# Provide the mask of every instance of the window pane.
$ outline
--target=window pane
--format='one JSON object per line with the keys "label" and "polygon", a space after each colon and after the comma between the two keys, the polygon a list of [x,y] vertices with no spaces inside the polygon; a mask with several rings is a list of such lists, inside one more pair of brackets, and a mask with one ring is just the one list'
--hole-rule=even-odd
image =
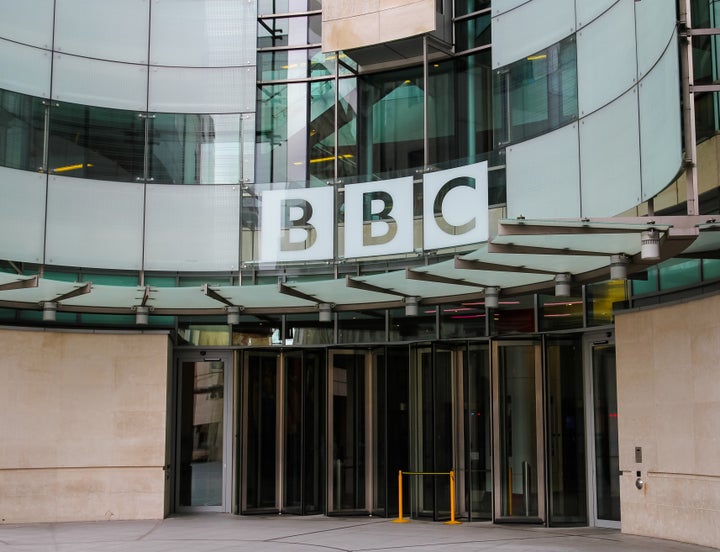
{"label": "window pane", "polygon": [[242,180],[242,135],[240,114],[220,115],[176,114],[159,113],[150,118],[150,149],[148,175],[157,183],[190,184],[226,184],[237,183]]}
{"label": "window pane", "polygon": [[632,282],[632,291],[633,295],[641,295],[658,291],[658,282],[657,284],[658,272],[657,267],[652,267],[647,270],[647,280],[633,279]]}
{"label": "window pane", "polygon": [[[517,142],[553,130],[576,119],[578,114],[576,49],[573,36],[563,41],[496,72],[496,121],[499,125],[498,134],[501,142]],[[510,106],[504,111],[506,105]]]}
{"label": "window pane", "polygon": [[18,169],[35,171],[42,167],[43,155],[44,106],[41,99],[4,90],[0,90],[0,144],[0,166]]}
{"label": "window pane", "polygon": [[49,172],[80,178],[120,181],[133,181],[143,177],[144,146],[145,136],[145,119],[138,116],[138,112],[80,105],[76,104],[63,103],[50,109]]}
{"label": "window pane", "polygon": [[581,296],[571,297],[559,297],[547,295],[540,295],[540,330],[544,331],[565,329],[572,328],[581,328],[583,324],[583,304]]}
{"label": "window pane", "polygon": [[256,182],[291,182],[306,181],[307,147],[307,115],[308,103],[307,92],[308,86],[305,82],[291,84],[261,86],[258,94],[256,161]]}
{"label": "window pane", "polygon": [[467,50],[491,44],[491,18],[489,13],[474,18],[457,22],[455,27],[456,33],[456,47],[457,51]]}

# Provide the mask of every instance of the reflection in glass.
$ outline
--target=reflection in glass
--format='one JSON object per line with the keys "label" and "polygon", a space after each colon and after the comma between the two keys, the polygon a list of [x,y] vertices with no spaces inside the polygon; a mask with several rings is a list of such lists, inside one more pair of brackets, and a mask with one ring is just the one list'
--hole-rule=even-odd
{"label": "reflection in glass", "polygon": [[498,127],[496,132],[498,144],[520,141],[550,131],[578,118],[576,45],[573,36],[546,49],[529,56],[495,72],[495,120]]}
{"label": "reflection in glass", "polygon": [[42,99],[0,89],[0,166],[18,169],[35,171],[43,167],[43,141],[45,108]]}
{"label": "reflection in glass", "polygon": [[259,88],[258,95],[256,162],[256,182],[294,182],[306,180],[307,146],[308,127],[307,123],[308,95],[308,83],[293,83],[277,85],[264,85]]}
{"label": "reflection in glass", "polygon": [[134,181],[139,178],[143,178],[145,133],[145,119],[136,112],[66,103],[52,106],[50,110],[50,136],[48,170],[51,174],[56,174],[82,178],[119,181]]}
{"label": "reflection in glass", "polygon": [[571,297],[557,297],[554,295],[539,295],[540,306],[539,311],[540,329],[544,331],[574,328],[583,328],[583,300],[581,296]]}
{"label": "reflection in glass", "polygon": [[180,434],[179,506],[222,506],[223,470],[223,416],[224,394],[224,364],[221,360],[209,362],[185,362],[181,364],[180,383]]}
{"label": "reflection in glass", "polygon": [[497,452],[500,456],[499,466],[500,472],[497,477],[500,483],[500,511],[498,515],[504,517],[539,517],[539,469],[537,423],[536,386],[540,383],[535,380],[535,345],[530,345],[499,346],[498,363],[498,401],[499,417],[497,421],[500,447]]}
{"label": "reflection in glass", "polygon": [[149,177],[156,183],[191,184],[228,184],[237,183],[242,180],[242,123],[240,114],[220,115],[178,114],[159,113],[151,117],[149,123],[150,142]]}
{"label": "reflection in glass", "polygon": [[468,14],[485,9],[490,8],[491,2],[490,0],[454,0],[455,8],[455,17]]}

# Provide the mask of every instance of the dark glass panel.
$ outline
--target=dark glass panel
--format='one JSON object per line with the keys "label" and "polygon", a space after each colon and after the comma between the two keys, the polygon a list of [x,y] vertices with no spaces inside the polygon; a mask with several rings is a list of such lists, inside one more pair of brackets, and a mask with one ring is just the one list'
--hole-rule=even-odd
{"label": "dark glass panel", "polygon": [[492,97],[492,77],[490,51],[484,51],[461,58],[456,61],[456,76],[455,93],[457,97],[457,138],[454,151],[451,158],[457,159],[464,158],[472,159],[478,154],[490,151],[493,146],[493,123],[491,103]]}
{"label": "dark glass panel", "polygon": [[491,8],[491,0],[455,0],[454,4],[455,8],[455,15],[456,17],[468,14],[485,9]]}
{"label": "dark glass panel", "polygon": [[359,118],[358,139],[360,145],[359,160],[359,173],[368,175],[378,173],[386,173],[388,177],[395,172],[422,166],[424,162],[423,145],[423,105],[424,101],[423,86],[423,72],[421,66],[391,72],[364,76],[360,82]]}
{"label": "dark glass panel", "polygon": [[283,411],[284,445],[284,488],[283,506],[285,511],[297,513],[301,513],[302,504],[303,480],[302,470],[303,466],[303,414],[302,410],[303,402],[303,377],[302,356],[298,354],[292,354],[285,357],[284,379],[284,407]]}
{"label": "dark glass panel", "polygon": [[519,297],[502,298],[498,309],[493,309],[490,321],[490,330],[491,334],[499,334],[530,333],[535,331],[535,311],[534,296],[517,296]]}
{"label": "dark glass panel", "polygon": [[456,47],[457,51],[468,50],[491,44],[491,18],[490,13],[487,13],[471,19],[458,21],[455,25],[456,39]]}
{"label": "dark glass panel", "polygon": [[547,343],[547,425],[550,438],[548,457],[549,467],[550,523],[554,525],[575,524],[587,524],[587,498],[585,424],[582,349],[581,339],[568,339]]}
{"label": "dark glass panel", "polygon": [[449,338],[478,337],[486,335],[486,315],[484,302],[468,302],[451,305],[445,305],[441,307],[441,338]]}
{"label": "dark glass panel", "polygon": [[485,345],[473,345],[466,354],[467,378],[467,388],[465,408],[466,421],[467,456],[466,460],[467,472],[466,480],[468,489],[467,506],[471,519],[492,519],[492,449],[490,367],[489,347]]}
{"label": "dark glass panel", "polygon": [[342,312],[338,313],[338,343],[382,343],[386,341],[386,323],[385,310],[374,311]]}
{"label": "dark glass panel", "polygon": [[435,315],[437,306],[423,307],[421,304],[418,316],[407,316],[404,309],[392,309],[388,311],[390,318],[390,341],[401,341],[423,339],[434,339],[436,336],[436,320]]}
{"label": "dark glass panel", "polygon": [[304,351],[304,357],[303,438],[303,514],[322,514],[325,508],[326,485],[325,487],[326,445],[325,437],[326,433],[325,412],[326,397],[325,390],[326,370],[325,351]]}
{"label": "dark glass panel", "polygon": [[277,424],[277,363],[275,355],[250,355],[246,377],[246,393],[247,411],[245,448],[244,453],[246,466],[245,471],[245,497],[247,510],[274,510],[276,506],[276,446]]}
{"label": "dark glass panel", "polygon": [[36,171],[42,168],[43,160],[45,113],[45,107],[41,99],[26,95],[0,89],[0,166],[24,170]]}
{"label": "dark glass panel", "polygon": [[583,301],[581,296],[565,297],[557,297],[553,295],[540,295],[540,309],[539,316],[540,327],[541,331],[545,331],[576,328],[582,328],[583,324]]}
{"label": "dark glass panel", "polygon": [[145,142],[145,118],[140,116],[137,112],[64,103],[50,108],[49,173],[82,178],[119,181],[132,181],[143,178],[143,173]]}
{"label": "dark glass panel", "polygon": [[593,385],[594,399],[595,453],[597,500],[597,519],[620,521],[620,478],[618,432],[617,386],[616,375],[615,352],[614,345],[593,346]]}

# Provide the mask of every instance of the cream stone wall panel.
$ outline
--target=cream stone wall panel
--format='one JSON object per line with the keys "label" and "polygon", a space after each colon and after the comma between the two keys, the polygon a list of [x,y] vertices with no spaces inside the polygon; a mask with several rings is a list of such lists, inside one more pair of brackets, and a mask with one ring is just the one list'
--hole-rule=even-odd
{"label": "cream stone wall panel", "polygon": [[[720,383],[717,364],[720,353],[720,296],[716,295],[647,309],[619,313],[616,318],[620,466],[624,473],[621,480],[622,532],[684,541],[714,547],[720,540]],[[639,464],[634,461],[634,446],[643,446],[643,462]],[[635,486],[635,472],[640,470],[646,485],[640,491]]]}
{"label": "cream stone wall panel", "polygon": [[434,31],[436,26],[435,2],[431,0],[374,0],[367,2],[349,2],[345,1],[333,2],[323,8],[323,51],[327,52],[350,49],[373,45]]}
{"label": "cream stone wall panel", "polygon": [[169,405],[167,401],[170,351],[167,336],[162,334],[98,334],[57,331],[0,330],[0,346],[4,355],[0,376],[5,383],[0,389],[0,432],[5,440],[0,450],[0,515],[7,523],[121,519],[146,519],[163,517],[166,511],[166,479],[163,467],[167,462]]}
{"label": "cream stone wall panel", "polygon": [[357,0],[335,0],[325,3],[322,7],[322,15],[323,21],[335,19],[346,18],[364,14],[377,12],[379,9],[379,0],[366,0],[358,2]]}

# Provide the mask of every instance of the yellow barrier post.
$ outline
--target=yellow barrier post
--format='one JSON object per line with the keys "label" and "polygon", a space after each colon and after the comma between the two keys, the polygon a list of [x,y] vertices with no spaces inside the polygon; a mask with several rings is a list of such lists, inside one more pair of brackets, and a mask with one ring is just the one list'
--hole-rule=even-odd
{"label": "yellow barrier post", "polygon": [[398,518],[391,521],[395,523],[405,523],[409,522],[409,519],[403,517],[403,506],[402,502],[403,498],[402,477],[402,470],[399,470],[398,475]]}
{"label": "yellow barrier post", "polygon": [[455,519],[455,484],[454,471],[449,471],[450,483],[450,509],[451,517],[450,521],[444,523],[450,525],[454,525],[461,524],[461,522]]}

